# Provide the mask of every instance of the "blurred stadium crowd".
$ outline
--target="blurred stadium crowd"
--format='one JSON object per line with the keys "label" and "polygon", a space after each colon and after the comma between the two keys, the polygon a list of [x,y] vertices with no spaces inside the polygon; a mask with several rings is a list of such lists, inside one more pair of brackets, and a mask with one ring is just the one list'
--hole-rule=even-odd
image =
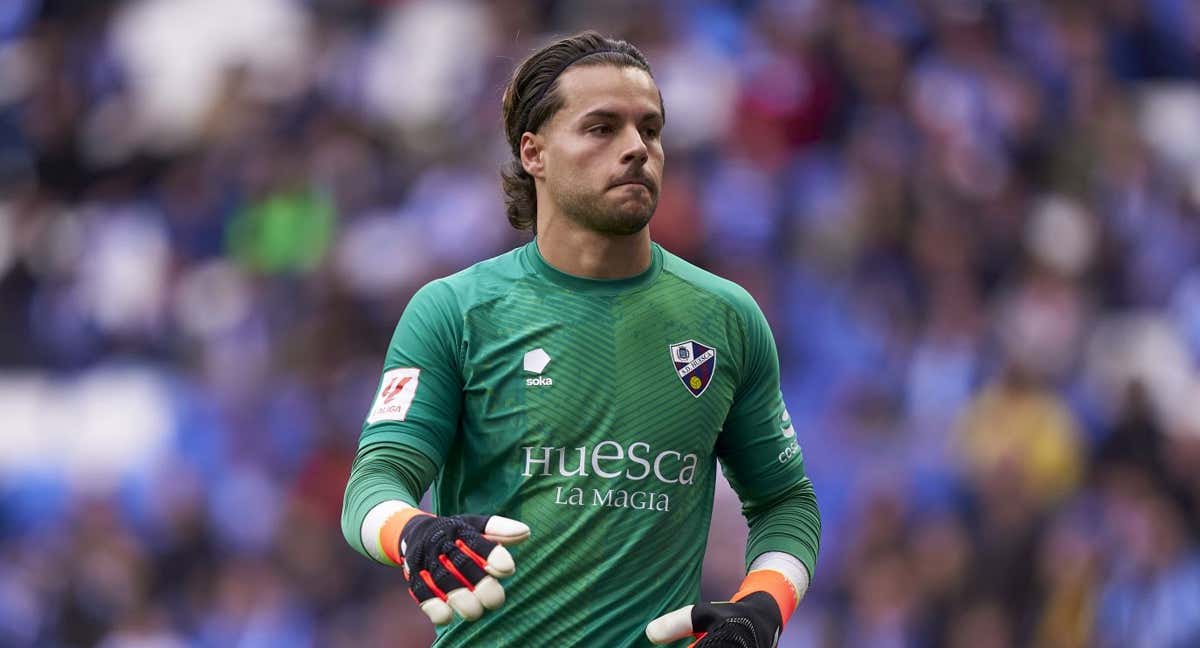
{"label": "blurred stadium crowd", "polygon": [[[786,393],[824,513],[824,546],[813,588],[781,646],[1200,646],[1200,5],[1190,0],[857,0],[647,2],[370,0],[3,0],[0,24],[0,646],[427,646],[433,634],[397,575],[348,549],[337,526],[343,486],[391,330],[409,295],[425,282],[520,243],[503,216],[497,166],[507,157],[499,126],[500,93],[517,60],[554,35],[591,27],[632,41],[647,53],[666,99],[667,178],[652,235],[670,250],[748,286],[769,316],[781,348]],[[741,578],[744,525],[731,492],[720,490],[705,574],[705,597],[723,599]]]}

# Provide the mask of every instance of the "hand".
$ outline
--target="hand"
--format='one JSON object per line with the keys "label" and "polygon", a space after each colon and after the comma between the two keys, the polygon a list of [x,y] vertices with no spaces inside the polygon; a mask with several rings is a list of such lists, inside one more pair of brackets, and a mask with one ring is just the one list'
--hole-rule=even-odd
{"label": "hand", "polygon": [[699,634],[699,639],[688,648],[776,648],[783,625],[780,608],[771,594],[757,590],[735,601],[704,603],[684,607],[659,617],[646,626],[646,634],[652,643],[663,644]]}
{"label": "hand", "polygon": [[437,625],[449,623],[455,611],[466,620],[473,621],[481,617],[485,609],[494,610],[505,602],[505,593],[497,578],[511,576],[515,570],[513,558],[503,546],[520,543],[529,537],[530,530],[524,523],[498,516],[465,515],[441,517],[420,513],[405,523],[400,536],[400,548],[405,576],[409,583],[411,593],[422,611]]}

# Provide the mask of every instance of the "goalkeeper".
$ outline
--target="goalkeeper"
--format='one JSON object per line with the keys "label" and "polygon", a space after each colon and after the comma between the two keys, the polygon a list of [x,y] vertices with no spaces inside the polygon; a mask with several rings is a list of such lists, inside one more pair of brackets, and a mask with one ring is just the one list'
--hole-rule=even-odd
{"label": "goalkeeper", "polygon": [[[415,601],[437,626],[437,646],[629,646],[772,647],[808,587],[818,550],[821,518],[781,393],[776,347],[764,316],[744,289],[689,264],[651,242],[648,225],[657,204],[664,168],[662,99],[643,54],[631,45],[587,32],[555,42],[533,54],[518,67],[503,98],[504,126],[514,159],[502,172],[508,218],[515,228],[533,230],[533,242],[421,288],[404,311],[388,349],[379,388],[365,422],[345,496],[342,520],[345,537],[355,549],[383,564],[401,566]],[[718,462],[742,502],[750,530],[743,586],[723,602],[697,602]],[[432,484],[432,512],[415,508]]]}

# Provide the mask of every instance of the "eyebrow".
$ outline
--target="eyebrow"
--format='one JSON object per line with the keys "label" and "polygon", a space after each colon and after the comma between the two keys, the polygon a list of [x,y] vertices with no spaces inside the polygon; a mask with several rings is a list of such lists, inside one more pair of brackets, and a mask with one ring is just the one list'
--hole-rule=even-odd
{"label": "eyebrow", "polygon": [[[592,118],[599,118],[607,120],[618,121],[622,118],[621,114],[615,111],[604,109],[596,109],[586,113],[579,118],[582,120]],[[663,121],[663,115],[658,111],[643,113],[639,120],[641,122],[652,121]]]}

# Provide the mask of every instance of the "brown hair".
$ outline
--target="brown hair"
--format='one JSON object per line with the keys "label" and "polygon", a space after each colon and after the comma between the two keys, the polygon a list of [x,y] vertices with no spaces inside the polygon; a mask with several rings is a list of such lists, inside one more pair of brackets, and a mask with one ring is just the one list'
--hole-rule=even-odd
{"label": "brown hair", "polygon": [[652,75],[648,62],[637,48],[625,41],[606,38],[594,31],[586,31],[545,46],[534,52],[519,65],[504,92],[502,110],[506,137],[515,159],[502,166],[501,175],[507,214],[510,224],[516,229],[536,231],[536,195],[534,179],[524,168],[520,159],[520,142],[524,132],[534,133],[564,105],[564,100],[557,92],[557,78],[571,65],[608,65],[639,68]]}

